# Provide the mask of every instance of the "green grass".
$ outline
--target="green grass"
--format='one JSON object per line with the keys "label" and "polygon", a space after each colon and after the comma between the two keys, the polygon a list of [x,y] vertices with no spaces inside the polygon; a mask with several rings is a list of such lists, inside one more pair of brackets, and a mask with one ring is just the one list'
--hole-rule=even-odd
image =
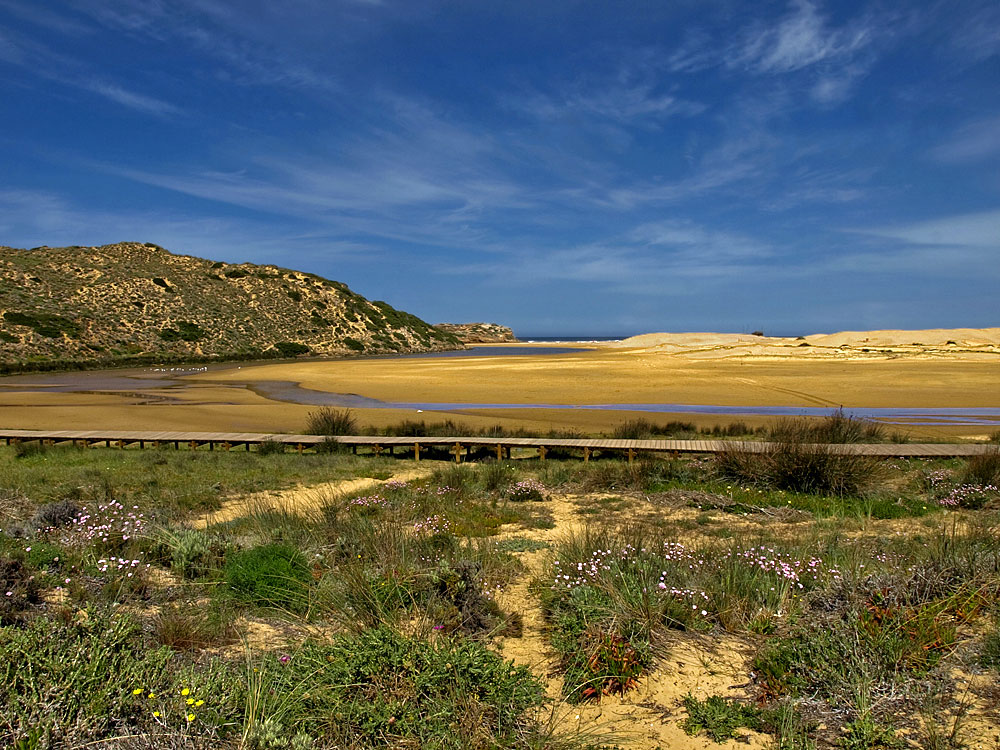
{"label": "green grass", "polygon": [[309,587],[312,579],[308,562],[302,552],[296,547],[286,544],[269,544],[234,553],[227,558],[224,570],[225,579],[232,594],[240,601],[255,607],[270,608],[297,614],[305,613],[309,605]]}
{"label": "green grass", "polygon": [[[683,638],[700,651],[703,637],[732,633],[751,653],[745,689],[735,702],[715,696],[686,700],[688,729],[724,739],[745,727],[773,734],[781,750],[803,750],[820,741],[848,747],[892,747],[894,733],[932,685],[947,684],[949,668],[970,654],[992,669],[1000,660],[995,623],[982,627],[1000,600],[1000,549],[993,510],[940,509],[935,493],[963,480],[967,462],[949,460],[887,462],[884,490],[864,497],[792,492],[720,479],[706,460],[515,461],[433,465],[430,477],[321,498],[322,511],[301,515],[260,506],[233,520],[197,532],[183,523],[232,493],[364,475],[387,480],[401,463],[372,457],[163,450],[51,449],[20,451],[0,448],[0,583],[19,594],[0,604],[0,678],[15,682],[0,688],[0,744],[13,744],[36,732],[35,746],[86,744],[125,734],[148,735],[163,746],[364,748],[380,746],[506,748],[583,747],[585,738],[552,735],[538,718],[547,714],[537,680],[496,655],[495,640],[521,634],[521,612],[505,610],[500,592],[525,579],[527,561],[547,566],[530,589],[541,601],[547,636],[562,669],[563,693],[571,703],[629,691],[637,681],[671,668],[670,643]],[[511,503],[512,488],[528,480],[541,482],[541,499],[572,491],[576,510],[594,510],[588,528],[549,544],[516,533],[552,524],[549,501]],[[248,631],[247,619],[276,626],[272,651],[233,658]],[[118,520],[109,534],[84,534],[72,518],[101,508]],[[146,524],[137,535],[119,526],[129,513],[142,513]],[[204,701],[191,723],[186,718],[190,696]],[[914,518],[910,526],[876,524],[878,518]],[[801,716],[823,716],[824,729],[808,724]],[[3,673],[9,663],[23,668],[16,677]],[[323,640],[301,640],[306,632],[323,632]],[[123,570],[109,556],[126,558]]]}
{"label": "green grass", "polygon": [[701,700],[688,693],[682,700],[689,717],[681,724],[688,734],[695,735],[704,732],[715,742],[720,743],[735,738],[738,729],[745,728],[759,732],[765,730],[760,709],[716,695]]}
{"label": "green grass", "polygon": [[370,459],[341,455],[288,454],[262,455],[240,451],[174,450],[170,448],[139,450],[90,449],[56,446],[19,459],[16,447],[0,447],[0,504],[4,493],[29,498],[33,506],[59,500],[71,500],[78,503],[114,497],[139,505],[147,512],[163,511],[167,516],[216,509],[228,495],[240,495],[288,486],[351,478],[363,471],[375,468]]}

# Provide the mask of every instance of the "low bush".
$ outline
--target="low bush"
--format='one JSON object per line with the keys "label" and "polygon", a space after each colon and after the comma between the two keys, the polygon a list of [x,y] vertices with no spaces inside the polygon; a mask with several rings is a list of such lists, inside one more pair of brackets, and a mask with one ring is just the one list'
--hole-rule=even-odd
{"label": "low bush", "polygon": [[207,607],[203,605],[173,605],[165,605],[152,619],[152,628],[158,643],[177,651],[193,651],[230,644],[236,640],[236,630],[234,624],[234,613],[226,607],[217,604]]}
{"label": "low bush", "polygon": [[506,489],[506,496],[513,502],[542,501],[546,499],[546,489],[542,483],[534,479],[529,478],[514,483]]}
{"label": "low bush", "polygon": [[0,555],[0,625],[7,625],[20,620],[26,610],[40,601],[40,590],[37,571],[19,559]]}
{"label": "low bush", "polygon": [[141,624],[127,617],[116,617],[91,611],[66,624],[39,618],[20,628],[0,627],[0,744],[10,746],[34,730],[42,739],[38,746],[82,746],[86,741],[115,736],[122,728],[156,724],[147,705],[127,699],[134,688],[167,686],[172,683],[167,670],[171,652],[167,649],[150,649],[143,644]]}
{"label": "low bush", "polygon": [[834,444],[879,443],[885,440],[885,426],[871,420],[854,417],[839,409],[829,416],[819,420],[791,419],[780,419],[770,426],[768,432],[770,440],[783,443],[817,443]]}
{"label": "low bush", "polygon": [[356,435],[358,427],[356,418],[350,409],[336,409],[329,407],[322,407],[317,410],[308,414],[306,430],[308,434],[328,436]]}
{"label": "low bush", "polygon": [[774,440],[762,449],[735,444],[715,456],[715,467],[722,478],[736,482],[794,492],[840,496],[865,496],[875,488],[884,472],[883,462],[878,458],[847,452],[823,444],[802,442],[801,435],[794,437],[787,435],[780,440]]}
{"label": "low bush", "polygon": [[695,423],[676,421],[672,421],[665,424],[656,423],[644,418],[636,418],[624,422],[613,430],[612,437],[619,439],[647,439],[655,437],[690,435],[696,433],[697,429]]}
{"label": "low bush", "polygon": [[218,561],[218,556],[213,549],[211,539],[203,532],[190,529],[184,529],[172,534],[166,534],[165,539],[170,551],[171,568],[183,578],[192,579],[206,575],[215,568]]}
{"label": "low bush", "polygon": [[541,746],[542,731],[534,714],[544,701],[542,686],[526,667],[511,665],[479,643],[461,640],[432,642],[404,637],[387,628],[376,628],[354,636],[342,637],[328,645],[309,643],[292,653],[284,664],[270,664],[262,673],[261,714],[337,746],[362,747],[403,746],[485,750],[489,748],[527,748]]}
{"label": "low bush", "polygon": [[698,477],[699,471],[692,464],[674,460],[668,460],[652,457],[643,457],[631,464],[619,460],[593,461],[577,470],[574,483],[579,485],[585,491],[615,491],[630,490],[648,492],[663,489],[673,481],[691,481]]}
{"label": "low bush", "polygon": [[1000,630],[995,623],[993,628],[984,635],[980,655],[980,662],[984,667],[996,669],[1000,669]]}
{"label": "low bush", "polygon": [[281,454],[285,452],[286,448],[285,444],[278,440],[270,439],[266,439],[257,444],[257,455],[270,455]]}
{"label": "low bush", "polygon": [[798,608],[801,596],[839,573],[814,555],[802,556],[772,547],[731,542],[726,545],[697,550],[674,541],[656,538],[637,527],[614,533],[589,532],[568,538],[556,550],[549,585],[542,594],[543,611],[551,627],[552,646],[561,654],[566,675],[565,687],[570,700],[579,700],[627,688],[641,671],[652,663],[658,633],[668,629],[706,629],[716,622],[735,630],[761,627]]}
{"label": "low bush", "polygon": [[736,737],[736,729],[745,728],[760,732],[764,730],[764,726],[759,708],[715,695],[702,700],[688,693],[683,699],[684,706],[689,716],[681,725],[688,734],[695,735],[704,732],[715,742],[720,743]]}
{"label": "low bush", "polygon": [[30,522],[30,527],[34,530],[52,530],[66,526],[74,522],[79,516],[81,509],[74,501],[64,499],[45,504],[38,508]]}
{"label": "low bush", "polygon": [[237,599],[253,606],[278,609],[299,614],[307,610],[309,602],[309,585],[312,579],[310,569],[303,553],[293,546],[285,544],[272,544],[253,548],[233,554],[226,561],[224,573],[229,589]]}
{"label": "low bush", "polygon": [[972,484],[986,486],[1000,486],[1000,449],[995,449],[982,454],[971,457],[968,461],[962,475],[962,481],[967,484]]}
{"label": "low bush", "polygon": [[47,453],[48,447],[40,441],[20,441],[15,444],[14,451],[15,457],[21,459],[34,457]]}
{"label": "low bush", "polygon": [[479,474],[485,490],[491,493],[501,493],[507,489],[514,481],[516,477],[516,471],[510,462],[496,461],[490,461],[483,464],[479,470]]}
{"label": "low bush", "polygon": [[304,344],[297,342],[278,342],[274,344],[274,349],[278,352],[281,357],[291,358],[306,354],[311,351],[310,347]]}

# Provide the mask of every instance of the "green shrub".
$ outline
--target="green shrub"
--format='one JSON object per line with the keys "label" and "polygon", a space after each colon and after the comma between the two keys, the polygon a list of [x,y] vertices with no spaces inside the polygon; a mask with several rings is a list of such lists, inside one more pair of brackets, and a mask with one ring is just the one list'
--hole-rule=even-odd
{"label": "green shrub", "polygon": [[24,739],[31,730],[40,730],[45,737],[44,746],[82,746],[86,741],[117,735],[123,727],[153,724],[148,706],[132,699],[132,689],[166,686],[172,682],[168,672],[169,649],[150,648],[144,644],[139,622],[123,616],[111,616],[92,611],[67,624],[38,617],[24,627],[1,627],[0,633],[0,743],[8,746],[18,739]]}
{"label": "green shrub", "polygon": [[77,322],[61,316],[41,313],[33,314],[25,314],[7,310],[2,318],[13,325],[19,325],[31,327],[38,335],[49,338],[58,338],[65,334],[71,338],[76,338],[80,332],[80,326]]}
{"label": "green shrub", "polygon": [[655,437],[660,437],[693,434],[697,429],[695,424],[689,422],[671,421],[665,424],[658,424],[642,417],[626,421],[614,429],[612,436],[618,439],[649,439]]}
{"label": "green shrub", "polygon": [[158,643],[176,651],[193,651],[230,644],[235,641],[234,613],[225,607],[214,604],[208,608],[203,605],[179,605],[173,604],[163,606],[153,619],[152,624],[154,634]]}
{"label": "green shrub", "polygon": [[984,635],[980,655],[980,662],[984,667],[996,669],[1000,669],[1000,629],[996,625]]}
{"label": "green shrub", "polygon": [[270,665],[264,677],[266,703],[261,712],[314,737],[321,736],[334,745],[357,747],[403,746],[448,749],[524,748],[537,747],[540,730],[533,712],[545,702],[541,685],[526,667],[509,664],[480,643],[461,640],[432,643],[402,636],[388,628],[378,628],[353,636],[340,638],[328,645],[309,643],[290,655],[284,665]]}
{"label": "green shrub", "polygon": [[311,351],[309,346],[298,342],[276,342],[273,347],[284,357],[295,357],[309,353]]}
{"label": "green shrub", "polygon": [[8,625],[19,620],[25,611],[32,606],[40,602],[40,586],[37,579],[39,573],[19,559],[4,556],[0,556],[0,625]]}
{"label": "green shrub", "polygon": [[845,725],[846,732],[841,741],[841,747],[845,750],[900,750],[908,746],[906,742],[897,736],[893,727],[877,723],[869,713]]}
{"label": "green shrub", "polygon": [[986,453],[974,456],[969,459],[964,470],[962,481],[967,484],[1000,486],[1000,449],[993,449]]}
{"label": "green shrub", "polygon": [[16,443],[14,454],[16,458],[29,458],[47,453],[47,446],[40,441],[22,441]]}
{"label": "green shrub", "polygon": [[278,440],[270,439],[266,439],[257,444],[257,451],[258,455],[269,455],[282,454],[285,452],[286,448],[285,444]]}
{"label": "green shrub", "polygon": [[502,493],[505,489],[511,485],[515,478],[515,472],[514,468],[510,462],[494,461],[490,461],[481,465],[479,469],[479,475],[483,483],[484,488],[487,492],[496,493]]}
{"label": "green shrub", "polygon": [[158,332],[159,337],[166,341],[178,341],[195,342],[201,340],[205,337],[206,333],[198,324],[186,321],[178,321],[175,328],[164,328]]}
{"label": "green shrub", "polygon": [[343,340],[344,345],[351,350],[360,352],[365,350],[365,346],[363,343],[352,337],[344,337]]}
{"label": "green shrub", "polygon": [[699,472],[686,462],[644,456],[635,462],[627,463],[619,460],[591,462],[578,473],[578,482],[585,491],[611,491],[632,490],[646,492],[660,490],[673,481],[690,481],[697,478]]}
{"label": "green shrub", "polygon": [[822,443],[804,442],[810,437],[801,432],[796,434],[786,433],[779,439],[774,440],[761,450],[742,444],[727,445],[725,450],[715,456],[714,465],[722,478],[744,484],[748,484],[795,492],[841,496],[864,496],[870,492],[884,473],[884,467],[879,458],[846,452]]}
{"label": "green shrub", "polygon": [[760,709],[717,695],[710,696],[704,700],[700,700],[689,693],[682,699],[688,716],[681,725],[688,734],[695,735],[703,731],[715,742],[720,743],[734,738],[738,728],[746,728],[756,731],[764,731]]}
{"label": "green shrub", "polygon": [[30,525],[33,530],[53,529],[67,526],[75,520],[80,512],[80,508],[73,500],[64,499],[45,504],[38,508],[31,520]]}
{"label": "green shrub", "polygon": [[270,544],[235,553],[227,559],[224,571],[228,586],[237,599],[255,606],[281,609],[294,613],[304,613],[308,606],[309,588],[311,573],[304,555],[294,546],[282,544]]}
{"label": "green shrub", "polygon": [[307,416],[306,433],[313,435],[336,436],[357,434],[358,427],[356,418],[350,409],[336,409],[329,407],[322,407],[317,410],[309,413]]}
{"label": "green shrub", "polygon": [[837,444],[876,443],[885,441],[885,428],[880,423],[847,415],[841,408],[832,414],[820,420],[792,419],[779,419],[769,429],[769,439],[781,443],[816,443]]}
{"label": "green shrub", "polygon": [[171,568],[182,577],[190,579],[206,575],[214,566],[215,557],[209,537],[200,531],[189,529],[183,529],[173,535],[167,536],[168,544],[171,549]]}

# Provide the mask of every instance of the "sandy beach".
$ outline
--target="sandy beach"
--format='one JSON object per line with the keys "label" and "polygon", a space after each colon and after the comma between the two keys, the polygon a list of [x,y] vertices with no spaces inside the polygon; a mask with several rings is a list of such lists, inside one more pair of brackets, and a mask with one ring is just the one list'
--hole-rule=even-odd
{"label": "sandy beach", "polygon": [[[358,409],[361,422],[379,425],[414,417],[435,420],[458,416],[472,426],[502,423],[534,430],[573,429],[588,432],[606,430],[635,414],[614,411],[475,408],[475,404],[698,404],[727,406],[858,407],[1000,407],[1000,328],[917,331],[850,332],[793,338],[770,338],[738,334],[648,334],[617,342],[587,344],[591,351],[525,356],[488,356],[360,359],[328,361],[306,360],[231,366],[176,378],[173,385],[89,393],[18,391],[0,380],[0,422],[7,427],[123,428],[150,425],[167,429],[299,431],[313,406],[266,398],[254,389],[278,380],[325,393],[353,394],[385,402],[456,403],[452,411],[418,414],[415,409]],[[996,428],[934,425],[911,429],[930,438],[957,435],[980,437]],[[701,426],[733,420],[732,416],[664,413],[644,416],[657,420],[681,418]],[[754,424],[766,417],[739,417]],[[552,343],[533,346],[551,352]]]}

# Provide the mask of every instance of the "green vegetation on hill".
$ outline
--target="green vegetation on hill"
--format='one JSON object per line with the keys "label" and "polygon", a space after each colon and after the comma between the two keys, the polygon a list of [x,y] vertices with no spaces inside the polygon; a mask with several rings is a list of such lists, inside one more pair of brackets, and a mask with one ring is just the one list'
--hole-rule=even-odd
{"label": "green vegetation on hill", "polygon": [[178,361],[242,360],[310,354],[321,356],[437,350],[462,347],[458,338],[384,302],[370,302],[343,284],[311,274],[272,266],[227,263],[174,254],[153,244],[121,243],[99,247],[36,248],[28,251],[0,246],[0,373]]}

